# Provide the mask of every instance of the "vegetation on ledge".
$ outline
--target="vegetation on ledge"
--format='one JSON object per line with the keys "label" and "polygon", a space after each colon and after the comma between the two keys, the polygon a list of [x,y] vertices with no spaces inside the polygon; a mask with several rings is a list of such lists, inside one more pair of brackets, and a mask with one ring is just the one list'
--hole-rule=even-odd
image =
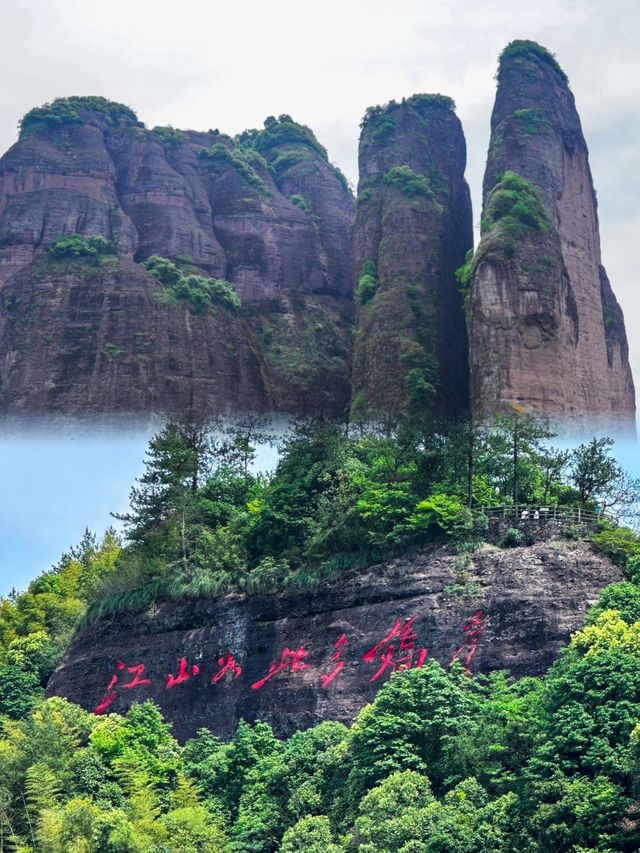
{"label": "vegetation on ledge", "polygon": [[372,260],[368,260],[363,264],[355,292],[355,299],[358,305],[362,305],[371,300],[375,295],[378,289],[379,283],[376,263]]}
{"label": "vegetation on ledge", "polygon": [[260,156],[255,153],[242,148],[232,148],[222,143],[218,143],[208,148],[202,148],[199,153],[199,158],[209,170],[220,173],[229,167],[235,170],[246,183],[259,193],[263,195],[269,195],[269,189],[267,184],[255,169],[256,165],[266,168],[266,163]]}
{"label": "vegetation on ledge", "polygon": [[145,126],[139,121],[135,112],[125,105],[114,102],[100,96],[74,96],[65,98],[60,98],[29,111],[19,122],[19,129],[21,138],[35,130],[44,128],[55,129],[82,124],[84,120],[82,112],[92,112],[98,114],[107,124],[115,126],[125,124],[137,126]]}
{"label": "vegetation on ledge", "polygon": [[500,54],[499,61],[499,74],[507,62],[514,59],[526,58],[534,56],[545,64],[554,69],[564,82],[568,82],[568,77],[559,64],[554,54],[536,42],[529,40],[514,40],[507,45]]}
{"label": "vegetation on ledge", "polygon": [[325,163],[346,191],[352,193],[348,182],[341,170],[329,161],[327,151],[319,142],[310,128],[296,122],[289,114],[282,114],[277,118],[270,116],[264,120],[264,128],[246,130],[236,137],[236,141],[243,150],[253,151],[264,157],[275,180],[279,180],[287,170],[301,165],[303,169],[313,169],[314,158],[318,158]]}
{"label": "vegetation on ledge", "polygon": [[481,223],[481,233],[483,237],[488,234],[499,224],[501,232],[508,238],[516,240],[524,236],[528,230],[539,231],[548,231],[553,225],[540,190],[532,183],[511,171],[507,171],[503,174],[498,183],[491,192]]}
{"label": "vegetation on ledge", "polygon": [[426,175],[417,173],[406,165],[393,167],[385,172],[379,172],[367,178],[363,183],[358,196],[358,204],[364,204],[372,198],[376,190],[383,188],[389,188],[395,190],[409,200],[424,199],[435,202],[435,197],[430,185],[429,179]]}
{"label": "vegetation on ledge", "polygon": [[212,313],[219,308],[232,312],[237,312],[242,304],[233,284],[224,280],[203,277],[192,272],[185,271],[171,260],[154,255],[148,258],[143,265],[163,287],[158,299],[169,304],[177,305],[185,304],[193,314]]}
{"label": "vegetation on ledge", "polygon": [[100,236],[86,236],[73,234],[56,239],[49,250],[49,258],[58,261],[77,261],[94,266],[99,266],[103,261],[117,256],[117,248],[115,243]]}

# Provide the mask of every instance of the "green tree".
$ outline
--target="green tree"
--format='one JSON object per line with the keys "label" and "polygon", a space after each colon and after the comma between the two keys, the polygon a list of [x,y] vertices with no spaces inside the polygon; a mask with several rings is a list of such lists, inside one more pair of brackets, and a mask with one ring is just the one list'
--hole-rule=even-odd
{"label": "green tree", "polygon": [[42,695],[39,677],[35,672],[26,671],[14,665],[0,666],[0,715],[6,715],[13,719],[22,719],[34,706],[38,697]]}
{"label": "green tree", "polygon": [[590,442],[582,444],[573,451],[571,458],[570,479],[578,491],[581,504],[585,505],[589,502],[597,502],[602,494],[624,473],[612,456],[611,452],[614,442],[610,437],[593,438]]}
{"label": "green tree", "polygon": [[344,848],[336,843],[331,830],[329,819],[324,816],[307,816],[299,821],[284,834],[280,849],[281,853],[340,853]]}

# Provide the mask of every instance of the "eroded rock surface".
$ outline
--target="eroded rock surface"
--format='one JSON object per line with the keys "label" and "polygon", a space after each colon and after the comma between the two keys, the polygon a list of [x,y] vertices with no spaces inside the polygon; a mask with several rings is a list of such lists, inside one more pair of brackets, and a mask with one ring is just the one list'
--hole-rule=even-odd
{"label": "eroded rock surface", "polygon": [[[521,404],[532,413],[564,421],[634,429],[635,397],[623,317],[601,262],[597,207],[586,144],[567,77],[553,57],[543,48],[530,42],[513,42],[502,54],[498,75],[498,87],[491,123],[491,139],[484,183],[483,237],[475,256],[469,294],[469,321],[472,406],[477,415],[491,414],[505,404]],[[531,198],[513,196],[512,175],[527,182],[532,193],[539,195],[549,222],[531,215]]]}
{"label": "eroded rock surface", "polygon": [[373,415],[384,419],[412,412],[457,416],[468,408],[468,351],[462,299],[455,273],[473,244],[471,202],[464,175],[466,152],[464,136],[451,99],[438,95],[416,95],[403,101],[369,109],[362,126],[359,151],[360,174],[357,211],[353,236],[356,297],[359,304],[354,358],[352,410],[355,416]]}
{"label": "eroded rock surface", "polygon": [[[316,388],[318,404],[328,414],[342,414],[348,408],[352,318],[350,229],[355,205],[346,182],[311,132],[286,116],[266,121],[264,129],[233,139],[217,131],[202,133],[163,128],[147,131],[127,108],[96,98],[67,100],[60,107],[39,109],[23,127],[21,138],[0,161],[0,404],[5,412],[98,411],[176,411],[189,399],[209,412],[240,408],[316,411],[311,391]],[[243,301],[239,319],[219,314],[202,320],[184,308],[157,304],[159,285],[138,263],[153,254],[189,262],[198,274],[231,281]],[[80,266],[52,264],[47,251],[59,237],[70,234],[99,235],[117,244],[118,264],[97,273]]]}
{"label": "eroded rock surface", "polygon": [[[161,601],[146,612],[106,617],[80,630],[50,682],[47,694],[64,696],[86,708],[94,710],[105,696],[114,695],[108,711],[123,711],[135,701],[151,698],[159,703],[180,739],[191,737],[204,725],[225,739],[233,736],[239,718],[267,720],[281,736],[330,718],[350,722],[387,679],[394,665],[383,665],[391,647],[391,660],[398,662],[413,650],[412,665],[418,664],[422,649],[446,666],[461,647],[463,660],[470,651],[463,632],[466,621],[481,609],[484,628],[470,663],[473,673],[507,668],[516,676],[542,674],[578,628],[603,587],[621,578],[620,569],[582,543],[560,544],[556,542],[509,550],[487,549],[476,554],[463,585],[456,576],[455,558],[438,552],[421,553],[362,571],[348,573],[313,593],[261,595],[228,595],[216,600],[204,598],[180,602]],[[242,671],[238,678],[231,668],[216,684],[213,680],[227,662],[229,653]],[[187,678],[167,688],[169,674],[178,679],[182,657]],[[288,660],[289,664],[255,689],[273,668]],[[334,673],[342,661],[345,665],[325,687],[322,678]],[[151,682],[126,688],[137,676]],[[127,669],[142,664],[146,667],[139,676]],[[119,679],[110,692],[106,689],[115,674]],[[296,654],[283,659],[285,648]],[[405,649],[400,650],[404,629]]]}

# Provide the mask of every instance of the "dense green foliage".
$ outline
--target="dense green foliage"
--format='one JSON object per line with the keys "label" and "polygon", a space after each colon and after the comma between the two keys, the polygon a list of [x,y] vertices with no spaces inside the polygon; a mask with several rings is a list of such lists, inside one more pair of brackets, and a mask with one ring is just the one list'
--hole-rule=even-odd
{"label": "dense green foliage", "polygon": [[615,527],[610,529],[604,529],[599,533],[592,535],[592,540],[598,549],[610,557],[613,561],[622,566],[625,566],[629,560],[640,555],[640,535],[633,530],[626,527]]}
{"label": "dense green foliage", "polygon": [[372,260],[368,260],[363,264],[358,281],[355,293],[356,302],[361,306],[372,299],[377,291],[379,283],[376,263]]}
{"label": "dense green foliage", "polygon": [[389,122],[393,123],[392,115],[405,105],[419,112],[434,108],[449,111],[455,111],[455,102],[448,96],[437,94],[416,94],[400,101],[391,100],[387,104],[368,107],[360,124],[360,128],[373,127],[374,138],[378,142],[386,142],[386,132],[384,128],[389,126]]}
{"label": "dense green foliage", "polygon": [[[596,505],[627,481],[612,459],[610,441],[593,440],[568,453],[547,447],[548,427],[513,410],[485,428],[440,424],[423,431],[407,423],[394,434],[346,430],[330,424],[299,424],[283,439],[279,463],[271,477],[253,473],[254,446],[269,439],[269,423],[253,417],[221,425],[190,421],[168,423],[150,442],[145,470],[132,492],[124,548],[111,531],[99,542],[90,535],[20,595],[12,594],[0,605],[0,851],[27,853],[276,853],[451,853],[635,852],[640,839],[640,540],[634,532],[606,523],[594,542],[625,566],[629,578],[606,589],[581,630],[545,677],[514,681],[505,673],[470,678],[457,663],[447,671],[433,660],[422,669],[396,672],[349,728],[331,721],[279,741],[266,723],[240,724],[233,740],[225,744],[205,730],[181,747],[153,703],[134,705],[125,718],[112,713],[98,718],[61,699],[42,700],[42,688],[88,605],[92,616],[120,607],[145,607],[158,595],[214,594],[233,587],[253,591],[312,586],[329,574],[391,552],[435,542],[458,545],[462,559],[485,532],[477,506],[514,501]],[[521,544],[516,527],[505,535],[504,547]]]}
{"label": "dense green foliage", "polygon": [[513,119],[517,121],[520,131],[528,135],[536,135],[542,132],[546,128],[550,126],[550,123],[546,113],[541,108],[531,108],[529,109],[521,109],[515,110],[512,114]]}
{"label": "dense green foliage", "polygon": [[158,297],[161,301],[175,305],[185,304],[193,314],[214,312],[219,308],[235,313],[240,308],[241,302],[233,284],[228,281],[204,277],[188,271],[183,269],[184,265],[179,265],[168,259],[153,255],[144,262],[144,266],[163,287]]}
{"label": "dense green foliage", "polygon": [[249,142],[256,150],[265,155],[273,148],[279,148],[283,146],[301,144],[310,148],[320,155],[322,159],[327,160],[327,151],[318,141],[310,128],[295,122],[288,114],[283,114],[276,118],[271,116],[265,119],[263,129],[246,131],[240,137],[241,142]]}
{"label": "dense green foliage", "polygon": [[289,197],[290,203],[297,207],[305,213],[307,214],[311,214],[311,208],[309,204],[303,196],[299,194],[294,194]]}
{"label": "dense green foliage", "polygon": [[363,204],[372,198],[376,190],[387,188],[395,190],[410,200],[427,199],[434,202],[435,197],[430,185],[429,179],[426,175],[417,173],[407,166],[403,165],[389,169],[385,172],[380,172],[372,175],[363,182],[358,195],[358,203]]}
{"label": "dense green foliage", "polygon": [[20,138],[40,128],[57,129],[82,124],[84,111],[98,114],[108,125],[132,124],[136,126],[142,126],[135,113],[129,107],[109,100],[100,96],[74,96],[56,99],[52,102],[30,110],[19,122]]}
{"label": "dense green foliage", "polygon": [[56,260],[79,261],[94,266],[99,266],[103,259],[116,256],[118,251],[115,243],[100,236],[84,236],[75,234],[57,238],[49,250],[50,257]]}
{"label": "dense green foliage", "polygon": [[[519,503],[571,504],[594,508],[613,483],[602,483],[581,505],[575,479],[587,444],[570,453],[552,450],[544,443],[551,433],[545,425],[514,412],[497,419],[491,427],[471,429],[465,424],[431,424],[430,429],[406,424],[395,434],[343,429],[331,424],[299,424],[281,440],[279,464],[271,475],[255,473],[251,466],[256,439],[268,437],[268,426],[251,417],[213,432],[210,425],[185,421],[170,423],[151,441],[144,474],[131,492],[131,510],[123,517],[128,540],[98,602],[92,605],[89,618],[121,609],[142,609],[160,596],[178,597],[220,593],[234,589],[264,592],[286,588],[309,589],[346,568],[361,565],[417,547],[438,543],[464,549],[482,540],[486,519],[480,511],[483,505]],[[623,538],[634,535],[608,523],[607,536]],[[637,488],[616,510],[622,511],[639,496]],[[612,469],[613,480],[625,476]],[[595,543],[606,551],[603,538]],[[520,543],[507,540],[505,548]]]}
{"label": "dense green foliage", "polygon": [[264,160],[249,149],[238,147],[231,147],[221,143],[217,143],[208,148],[202,148],[199,153],[199,158],[210,171],[220,174],[227,168],[231,168],[253,189],[263,195],[269,195],[268,185],[256,170],[256,166],[266,168]]}
{"label": "dense green foliage", "polygon": [[346,191],[351,192],[348,181],[338,167],[329,162],[327,151],[318,141],[310,128],[297,122],[288,114],[282,114],[278,117],[270,116],[264,121],[263,129],[249,129],[235,137],[242,150],[259,154],[266,162],[270,171],[277,183],[289,169],[295,168],[298,176],[317,173],[317,160],[324,162]]}
{"label": "dense green foliage", "polygon": [[514,40],[507,45],[500,54],[499,61],[499,73],[509,60],[528,58],[534,56],[555,70],[564,82],[568,81],[567,75],[560,66],[555,56],[545,48],[534,41],[528,40]]}
{"label": "dense green foliage", "polygon": [[511,171],[506,171],[491,193],[481,224],[481,232],[483,236],[492,231],[499,223],[502,233],[515,239],[522,237],[528,230],[547,231],[551,226],[551,220],[540,192],[533,184]]}
{"label": "dense green foliage", "polygon": [[433,194],[429,186],[428,179],[423,175],[418,174],[405,165],[394,167],[384,174],[384,184],[397,190],[407,197],[412,198],[418,196],[423,196],[429,198],[433,198]]}
{"label": "dense green foliage", "polygon": [[169,125],[167,126],[157,126],[153,128],[153,132],[159,137],[165,149],[169,151],[179,147],[184,141],[185,137],[184,132]]}
{"label": "dense green foliage", "polygon": [[0,602],[0,713],[19,718],[41,692],[86,608],[99,597],[101,591],[115,573],[121,548],[119,540],[113,531],[108,531],[100,542],[87,532],[79,546],[63,556],[57,565],[34,580],[26,592],[19,594],[14,593]]}
{"label": "dense green foliage", "polygon": [[280,741],[266,723],[240,724],[233,740],[225,744],[205,730],[180,747],[152,702],[133,706],[126,717],[114,714],[98,718],[60,699],[49,699],[14,721],[4,718],[0,740],[0,826],[5,850],[101,853],[218,853],[294,853],[505,853],[509,851],[573,853],[588,851],[633,853],[640,843],[638,788],[640,778],[640,587],[627,581],[605,590],[600,603],[545,678],[510,679],[505,672],[470,679],[457,663],[447,672],[434,660],[421,669],[395,673],[349,728],[329,721]]}
{"label": "dense green foliage", "polygon": [[469,287],[473,271],[474,251],[473,249],[469,249],[466,255],[464,265],[459,268],[455,271],[455,275],[460,285],[461,292],[466,295]]}

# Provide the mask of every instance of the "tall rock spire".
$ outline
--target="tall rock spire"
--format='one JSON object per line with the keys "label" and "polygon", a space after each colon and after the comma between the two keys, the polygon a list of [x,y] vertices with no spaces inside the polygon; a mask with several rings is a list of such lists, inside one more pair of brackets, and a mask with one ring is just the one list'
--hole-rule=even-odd
{"label": "tall rock spire", "polygon": [[478,416],[490,414],[505,404],[519,404],[532,413],[560,421],[631,429],[635,416],[635,397],[623,317],[601,262],[597,207],[586,145],[567,77],[551,54],[532,41],[514,41],[501,53],[497,94],[491,121],[491,138],[484,182],[484,199],[480,246],[462,277],[467,284],[472,408]]}
{"label": "tall rock spire", "polygon": [[352,383],[352,417],[389,420],[408,413],[455,415],[466,410],[468,403],[468,353],[462,300],[455,274],[472,244],[472,219],[469,192],[464,176],[466,149],[462,128],[451,99],[438,95],[416,95],[405,100],[369,109],[362,125],[359,153],[360,180],[353,243],[358,315]]}

